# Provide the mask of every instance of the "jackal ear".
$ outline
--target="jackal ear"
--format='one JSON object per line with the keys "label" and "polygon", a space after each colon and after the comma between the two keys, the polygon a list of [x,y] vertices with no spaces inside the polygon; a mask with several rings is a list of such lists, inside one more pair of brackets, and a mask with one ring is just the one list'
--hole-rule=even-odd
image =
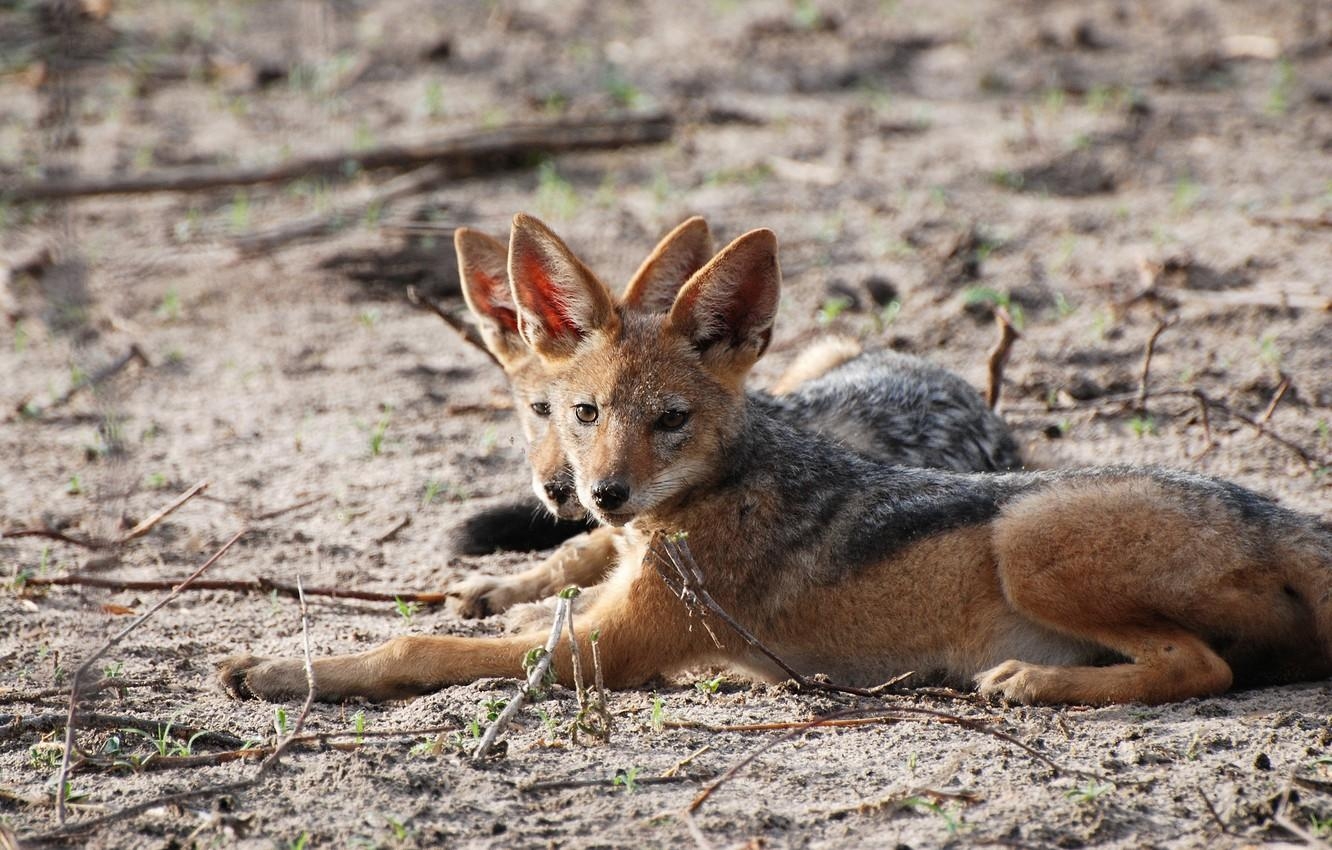
{"label": "jackal ear", "polygon": [[559,359],[572,355],[581,341],[594,331],[607,330],[617,321],[611,296],[607,289],[548,227],[533,217],[520,213],[513,219],[508,260],[509,278],[518,308],[518,329],[524,341],[542,357]]}
{"label": "jackal ear", "polygon": [[777,260],[776,235],[769,229],[758,229],[743,235],[729,245],[685,284],[670,311],[669,324],[704,354],[705,364],[714,365],[724,371],[737,371],[740,376],[763,354],[770,341],[780,293],[780,271]]}
{"label": "jackal ear", "polygon": [[632,277],[621,300],[623,306],[643,313],[663,313],[668,311],[685,282],[708,262],[713,253],[713,242],[707,223],[701,216],[694,216],[681,223],[662,239]]}
{"label": "jackal ear", "polygon": [[518,332],[517,309],[508,280],[506,245],[488,235],[468,228],[458,228],[453,235],[464,299],[479,325],[483,344],[503,366],[526,354],[527,349]]}

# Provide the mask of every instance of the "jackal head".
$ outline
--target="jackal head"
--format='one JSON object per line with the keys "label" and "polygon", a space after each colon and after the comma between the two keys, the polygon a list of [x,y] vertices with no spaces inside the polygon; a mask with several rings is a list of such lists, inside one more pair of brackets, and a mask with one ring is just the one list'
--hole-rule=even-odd
{"label": "jackal head", "polygon": [[[519,334],[518,311],[508,279],[508,247],[482,232],[461,227],[455,233],[455,244],[464,297],[480,328],[482,340],[506,373],[528,449],[534,492],[552,513],[563,519],[580,519],[587,513],[575,494],[574,476],[552,424],[551,376],[546,363],[531,350]],[[712,239],[705,220],[695,216],[679,225],[662,239],[632,277],[618,306],[624,310],[650,313],[667,311],[684,282],[712,256]]]}
{"label": "jackal head", "polygon": [[769,343],[781,288],[774,233],[758,229],[739,238],[689,278],[666,312],[647,312],[616,305],[609,292],[547,227],[522,213],[515,217],[508,264],[520,334],[551,375],[551,419],[574,471],[578,499],[601,521],[616,526],[645,515],[662,515],[694,489],[712,484],[722,473],[725,449],[745,423],[744,379]]}

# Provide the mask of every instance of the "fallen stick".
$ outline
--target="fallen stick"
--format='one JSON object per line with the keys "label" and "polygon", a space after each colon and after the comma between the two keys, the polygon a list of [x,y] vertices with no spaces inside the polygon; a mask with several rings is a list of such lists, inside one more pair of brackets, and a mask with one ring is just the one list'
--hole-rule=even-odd
{"label": "fallen stick", "polygon": [[[1196,403],[1229,416],[1248,426],[1261,436],[1265,436],[1296,454],[1314,473],[1320,468],[1332,466],[1332,457],[1321,459],[1311,450],[1273,430],[1270,426],[1249,415],[1236,410],[1226,403],[1206,395],[1202,391],[1194,389],[1173,388],[1154,392],[1156,398],[1175,397],[1184,397],[1194,399]],[[1077,401],[1058,410],[1096,410],[1129,405],[1136,397],[1136,393],[1108,395],[1101,398]],[[1007,409],[1009,414],[1033,411],[1030,406],[1017,409]],[[1047,413],[1054,409],[1049,404],[1041,404],[1038,409]],[[1210,433],[1210,421],[1206,425]]]}
{"label": "fallen stick", "polygon": [[118,543],[123,544],[133,540],[145,534],[164,519],[192,498],[207,489],[209,485],[208,480],[202,480],[183,493],[175,500],[138,524],[119,538]]}
{"label": "fallen stick", "polygon": [[[119,546],[123,545],[145,534],[188,501],[206,490],[210,484],[206,479],[194,485],[166,506],[156,512],[119,537],[112,540],[105,540],[76,538],[53,529],[43,527],[13,530],[0,533],[0,539],[34,536],[52,539],[95,550]],[[174,585],[154,589],[171,589]]]}
{"label": "fallen stick", "polygon": [[[101,588],[116,591],[152,591],[171,590],[180,583],[169,580],[131,580],[77,574],[50,578],[36,577],[26,578],[24,585],[34,587],[63,586],[81,586]],[[304,589],[305,595],[342,599],[394,603],[398,601],[425,604],[443,604],[450,597],[444,592],[398,592],[390,593],[341,588],[313,587]],[[272,593],[299,598],[298,587],[264,577],[249,580],[239,579],[196,580],[182,590],[202,591],[213,590],[253,593]]]}
{"label": "fallen stick", "polygon": [[56,409],[64,406],[81,390],[99,385],[123,370],[133,362],[148,367],[150,360],[137,343],[132,343],[126,354],[99,370],[74,382],[60,395],[50,401],[46,406],[46,410]]}
{"label": "fallen stick", "polygon": [[[197,740],[212,746],[239,747],[243,742],[241,738],[224,732],[213,732],[198,727],[167,721],[93,712],[79,712],[76,719],[82,728],[118,730],[133,729],[157,737],[165,729],[169,729],[172,737],[187,741],[197,735]],[[50,712],[26,717],[15,717],[13,722],[0,727],[0,740],[14,739],[25,733],[47,734],[66,727],[69,715],[65,712]]]}
{"label": "fallen stick", "polygon": [[349,164],[364,170],[383,168],[409,168],[434,162],[447,170],[447,178],[454,179],[500,170],[530,162],[534,156],[577,150],[596,150],[662,142],[672,136],[673,120],[667,115],[657,113],[598,120],[514,125],[494,129],[457,133],[418,144],[387,145],[360,151],[344,151],[293,160],[282,164],[247,168],[204,168],[182,169],[124,177],[92,178],[81,176],[0,181],[0,196],[9,201],[45,201],[114,194],[136,194],[158,192],[188,192],[281,182],[322,174],[343,173]]}
{"label": "fallen stick", "polygon": [[498,359],[490,350],[483,340],[477,327],[451,314],[440,305],[432,300],[421,295],[414,286],[408,286],[406,290],[407,299],[412,305],[433,313],[443,321],[467,343],[482,352],[493,362],[497,365],[502,365]]}
{"label": "fallen stick", "polygon": [[319,237],[360,221],[370,209],[380,207],[400,198],[419,193],[447,179],[447,172],[441,164],[430,164],[395,178],[378,187],[365,198],[344,204],[328,212],[309,215],[276,227],[243,235],[232,240],[232,245],[242,258],[270,252],[277,248],[308,239]]}
{"label": "fallen stick", "polygon": [[1149,380],[1151,363],[1157,341],[1161,334],[1176,323],[1177,317],[1166,318],[1158,317],[1155,326],[1146,343],[1140,372],[1138,393],[1135,403],[1135,410],[1141,413],[1146,411],[1146,404],[1149,392]]}
{"label": "fallen stick", "polygon": [[[606,779],[556,780],[535,782],[517,787],[521,793],[538,793],[550,791],[594,787],[613,787],[624,784],[624,780],[617,781],[617,777]],[[686,775],[665,775],[661,776],[636,778],[632,781],[635,786],[664,785],[699,781],[699,778]]]}
{"label": "fallen stick", "polygon": [[993,312],[1000,331],[1000,336],[993,349],[988,354],[988,382],[986,396],[987,405],[992,410],[996,409],[1000,399],[1004,369],[1011,352],[1012,344],[1022,336],[1012,324],[1011,318],[1006,308],[998,307]]}
{"label": "fallen stick", "polygon": [[541,656],[529,671],[527,679],[516,694],[487,729],[472,755],[473,763],[482,761],[490,752],[499,734],[508,724],[527,699],[528,695],[540,686],[553,660],[553,654],[571,607],[571,598],[561,595],[557,597],[553,624]]}
{"label": "fallen stick", "polygon": [[60,769],[57,775],[56,806],[57,824],[63,827],[66,817],[66,802],[69,767],[74,745],[77,707],[80,683],[83,677],[93,664],[134,630],[178,595],[181,590],[187,586],[221,558],[249,529],[242,528],[196,570],[169,593],[123,629],[115,634],[82,662],[72,677],[66,723],[66,732]]}

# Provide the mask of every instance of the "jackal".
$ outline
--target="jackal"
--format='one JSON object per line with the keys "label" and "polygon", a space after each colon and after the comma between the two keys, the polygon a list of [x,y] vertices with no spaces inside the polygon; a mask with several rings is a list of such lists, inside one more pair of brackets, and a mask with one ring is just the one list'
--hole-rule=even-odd
{"label": "jackal", "polygon": [[[983,404],[975,390],[958,376],[915,357],[890,351],[864,351],[854,339],[831,336],[804,349],[775,383],[771,394],[752,390],[748,397],[785,423],[829,437],[854,450],[886,462],[967,471],[1015,470],[1022,464],[1018,446],[1003,421]],[[508,247],[478,231],[460,227],[455,233],[455,246],[464,295],[485,345],[508,377],[519,422],[527,440],[533,490],[553,515],[564,521],[585,519],[587,512],[574,493],[573,474],[551,422],[550,376],[544,363],[522,340],[508,276]],[[572,583],[587,587],[600,581],[615,562],[618,534],[601,531],[573,540],[539,564],[511,576],[469,575],[449,588],[459,614],[470,617],[502,612],[514,604],[546,598]],[[665,235],[632,277],[616,307],[622,311],[663,313],[670,308],[681,286],[714,255],[711,233],[703,217],[690,218]]]}
{"label": "jackal", "polygon": [[[1115,468],[1047,473],[962,474],[884,465],[789,426],[744,395],[744,378],[770,342],[780,283],[775,235],[762,229],[738,238],[688,281],[666,314],[619,310],[609,293],[544,225],[520,214],[515,220],[509,265],[522,335],[553,372],[552,410],[581,495],[601,522],[631,524],[641,534],[684,534],[711,596],[794,669],[870,685],[909,670],[957,685],[973,680],[983,694],[1029,703],[1158,703],[1220,693],[1232,687],[1324,678],[1332,672],[1332,527],[1223,480],[1161,469]],[[688,611],[645,557],[622,561],[593,605],[579,617],[575,637],[586,651],[596,630],[607,684],[623,688],[684,667],[717,662],[759,676],[778,676],[773,664],[723,627],[691,628]],[[498,638],[401,636],[371,651],[313,662],[319,698],[406,696],[486,676],[515,674],[538,633]],[[239,656],[223,661],[220,678],[236,693],[277,699],[306,693],[302,661]],[[553,668],[561,682],[573,681],[568,642],[556,650]]]}

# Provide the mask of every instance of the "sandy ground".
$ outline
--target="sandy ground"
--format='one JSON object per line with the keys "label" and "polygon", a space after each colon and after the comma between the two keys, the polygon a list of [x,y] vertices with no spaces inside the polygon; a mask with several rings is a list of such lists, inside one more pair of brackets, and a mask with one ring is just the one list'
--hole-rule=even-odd
{"label": "sandy ground", "polygon": [[[456,556],[456,526],[470,514],[525,492],[524,449],[497,369],[402,295],[411,282],[453,307],[459,303],[448,237],[421,229],[474,225],[502,235],[517,209],[544,216],[607,281],[622,283],[657,238],[686,215],[705,214],[722,240],[761,225],[778,231],[786,286],[776,341],[756,380],[770,380],[806,342],[832,330],[933,358],[984,388],[994,302],[1020,314],[1022,333],[1005,376],[1003,410],[1035,466],[1147,461],[1226,476],[1302,510],[1332,518],[1332,320],[1314,305],[1332,297],[1332,8],[1317,2],[926,3],[922,2],[390,3],[124,4],[56,52],[29,3],[0,5],[0,179],[66,170],[91,176],[206,165],[246,166],[511,122],[660,108],[678,117],[673,140],[660,146],[560,157],[536,168],[462,181],[355,216],[333,237],[240,259],[230,240],[363,195],[389,174],[202,193],[107,197],[60,204],[0,203],[0,253],[14,270],[0,300],[0,531],[44,525],[77,537],[113,538],[200,480],[210,487],[139,539],[101,552],[41,538],[0,539],[0,702],[0,819],[26,847],[681,847],[694,841],[678,812],[713,778],[762,745],[773,744],[696,811],[703,840],[717,847],[1228,847],[1305,840],[1273,823],[1274,809],[1311,837],[1332,822],[1329,685],[1320,682],[1154,708],[1008,708],[918,693],[886,701],[982,719],[1050,759],[978,730],[924,719],[795,733],[718,730],[718,726],[808,719],[845,703],[736,680],[691,679],[612,695],[609,743],[570,742],[573,696],[559,689],[509,731],[505,756],[479,768],[460,755],[513,681],[481,682],[401,703],[314,707],[307,731],[370,733],[292,752],[253,785],[158,807],[55,840],[52,802],[70,672],[161,593],[23,584],[75,572],[122,579],[179,579],[243,527],[250,529],[207,575],[393,592],[438,590],[470,572],[516,570],[533,555]],[[87,759],[69,780],[75,826],[158,796],[253,778],[257,762],[154,762],[153,752],[217,754],[246,741],[269,744],[298,708],[230,701],[212,681],[213,663],[231,651],[299,655],[302,629],[297,603],[276,593],[185,592],[95,665],[125,682],[88,699],[78,742]],[[308,626],[315,653],[356,651],[402,633],[495,633],[499,623],[463,621],[446,608],[312,599]],[[1129,410],[1158,315],[1177,318],[1155,344],[1147,415]],[[148,359],[54,404],[72,383],[120,359],[135,343]],[[65,84],[33,88],[40,59],[76,59],[46,66]],[[1285,378],[1289,384],[1260,434],[1241,417],[1262,418]],[[1203,419],[1193,389],[1220,403]],[[22,268],[46,244],[53,261]]]}

